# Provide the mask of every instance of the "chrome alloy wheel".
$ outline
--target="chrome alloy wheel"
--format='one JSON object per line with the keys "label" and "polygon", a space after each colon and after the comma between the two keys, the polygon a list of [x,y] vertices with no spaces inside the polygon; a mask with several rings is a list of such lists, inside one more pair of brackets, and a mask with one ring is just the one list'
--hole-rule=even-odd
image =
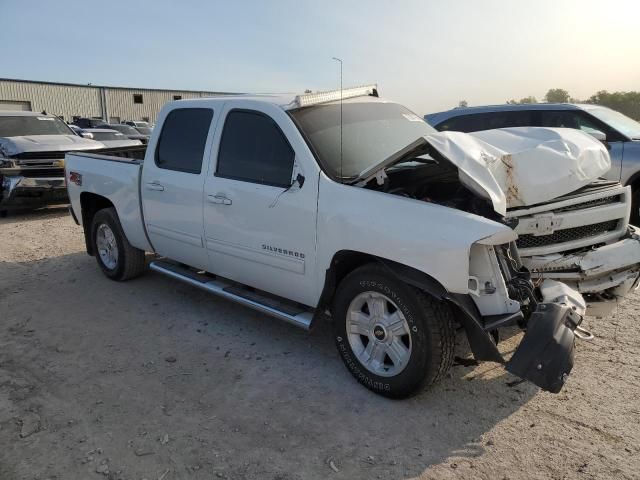
{"label": "chrome alloy wheel", "polygon": [[103,223],[99,225],[96,234],[96,243],[99,255],[102,262],[108,269],[113,270],[117,267],[118,261],[118,249],[115,237],[111,229],[108,225]]}
{"label": "chrome alloy wheel", "polygon": [[351,302],[347,310],[346,327],[349,343],[354,354],[361,364],[369,371],[380,376],[388,377],[397,375],[405,368],[409,361],[411,354],[411,337],[408,323],[397,305],[386,296],[378,292],[368,291],[357,295]]}

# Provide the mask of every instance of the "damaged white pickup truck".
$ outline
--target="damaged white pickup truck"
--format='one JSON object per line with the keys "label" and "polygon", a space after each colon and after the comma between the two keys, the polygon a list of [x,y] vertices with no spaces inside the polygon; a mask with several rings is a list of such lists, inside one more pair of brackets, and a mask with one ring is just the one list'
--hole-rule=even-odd
{"label": "damaged white pickup truck", "polygon": [[[608,164],[607,152],[578,132],[546,131],[553,139],[528,139],[516,130],[485,140],[464,134],[438,133],[405,107],[379,99],[375,87],[292,96],[240,96],[178,101],[164,106],[148,146],[113,151],[110,156],[78,153],[66,155],[66,175],[73,216],[84,228],[87,250],[110,279],[126,280],[144,272],[146,252],[155,252],[152,270],[308,329],[318,317],[331,316],[339,354],[356,379],[370,389],[390,397],[406,397],[441,378],[452,364],[456,323],[463,326],[476,359],[504,363],[507,370],[552,392],[559,392],[572,368],[575,337],[589,337],[580,326],[587,305],[578,290],[591,294],[589,281],[598,281],[593,300],[604,300],[636,285],[638,262],[616,262],[618,249],[637,247],[634,231],[628,225],[628,191],[613,184],[590,183]],[[507,362],[496,348],[497,329],[516,324],[527,332],[513,356]],[[564,158],[569,168],[563,173],[543,162],[537,167],[523,150],[543,158]],[[559,233],[570,229],[568,251]],[[605,221],[616,228],[585,227]],[[598,274],[606,272],[612,283],[606,284]],[[619,272],[625,279],[614,285]]]}

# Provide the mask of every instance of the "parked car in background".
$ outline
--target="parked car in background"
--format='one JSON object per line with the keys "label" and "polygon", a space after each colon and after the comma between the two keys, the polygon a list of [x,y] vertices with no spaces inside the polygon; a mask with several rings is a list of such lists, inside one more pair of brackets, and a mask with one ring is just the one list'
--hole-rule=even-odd
{"label": "parked car in background", "polygon": [[147,144],[149,139],[150,134],[143,134],[137,129],[131,126],[123,124],[106,124],[104,125],[100,125],[99,128],[104,128],[108,129],[115,130],[121,133],[131,140],[139,140],[143,144]]}
{"label": "parked car in background", "polygon": [[97,150],[105,147],[103,144],[77,135],[61,120],[57,116],[21,111],[0,111],[0,214],[5,215],[8,210],[27,207],[38,207],[50,204],[66,203],[68,199],[64,179],[64,156],[67,151]]}
{"label": "parked car in background", "polygon": [[152,134],[153,130],[153,128],[152,127],[144,126],[139,126],[135,127],[132,128],[134,128],[142,135],[150,136]]}
{"label": "parked car in background", "polygon": [[123,147],[136,146],[144,144],[140,139],[130,139],[124,134],[114,129],[100,128],[92,128],[90,129],[83,129],[83,131],[91,134],[94,140],[98,141],[105,145],[108,148]]}
{"label": "parked car in background", "polygon": [[132,121],[125,121],[121,123],[137,128],[138,127],[143,127],[150,128],[151,126],[149,122],[145,121],[134,121],[130,120]]}
{"label": "parked car in background", "polygon": [[104,119],[100,118],[77,118],[71,123],[83,129],[92,128],[96,128],[107,123]]}
{"label": "parked car in background", "polygon": [[68,124],[68,126],[75,134],[84,138],[94,139],[92,133],[86,132],[81,128],[76,125],[72,124]]}
{"label": "parked car in background", "polygon": [[612,168],[604,177],[632,187],[632,202],[631,223],[640,225],[640,123],[614,110],[601,106],[589,104],[561,104],[541,103],[543,104],[504,105],[458,108],[443,112],[425,115],[425,120],[439,131],[453,131],[472,132],[499,128],[524,126],[561,127],[579,129],[606,143],[611,158]]}

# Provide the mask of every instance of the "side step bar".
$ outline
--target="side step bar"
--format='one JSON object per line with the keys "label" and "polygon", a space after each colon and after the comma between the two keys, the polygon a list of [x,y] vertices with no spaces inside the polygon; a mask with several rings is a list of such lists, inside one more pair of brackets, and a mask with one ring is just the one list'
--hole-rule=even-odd
{"label": "side step bar", "polygon": [[193,271],[170,262],[162,261],[155,261],[150,264],[150,269],[186,283],[261,312],[305,329],[309,331],[313,317],[313,312],[302,308],[295,304],[268,294],[262,294],[249,288],[245,288],[219,278],[197,273]]}

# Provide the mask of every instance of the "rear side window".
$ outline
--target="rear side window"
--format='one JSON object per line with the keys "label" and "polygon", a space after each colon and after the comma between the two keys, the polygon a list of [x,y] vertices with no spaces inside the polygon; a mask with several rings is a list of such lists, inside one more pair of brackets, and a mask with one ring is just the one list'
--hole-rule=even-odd
{"label": "rear side window", "polygon": [[577,115],[571,111],[555,111],[549,110],[549,111],[540,111],[540,120],[539,125],[542,127],[565,128],[572,128],[574,129],[579,128],[578,119]]}
{"label": "rear side window", "polygon": [[223,130],[218,158],[216,176],[238,180],[281,187],[290,187],[295,153],[282,132],[273,119],[259,112],[242,110],[233,110],[227,116]]}
{"label": "rear side window", "polygon": [[213,110],[201,108],[184,108],[171,111],[164,122],[156,151],[156,165],[160,168],[196,174],[201,172],[204,151],[207,137],[213,115]]}
{"label": "rear side window", "polygon": [[533,112],[529,110],[519,110],[517,111],[512,111],[490,112],[466,115],[455,117],[445,121],[438,125],[438,130],[443,131],[452,131],[471,132],[501,128],[530,126],[534,126]]}

